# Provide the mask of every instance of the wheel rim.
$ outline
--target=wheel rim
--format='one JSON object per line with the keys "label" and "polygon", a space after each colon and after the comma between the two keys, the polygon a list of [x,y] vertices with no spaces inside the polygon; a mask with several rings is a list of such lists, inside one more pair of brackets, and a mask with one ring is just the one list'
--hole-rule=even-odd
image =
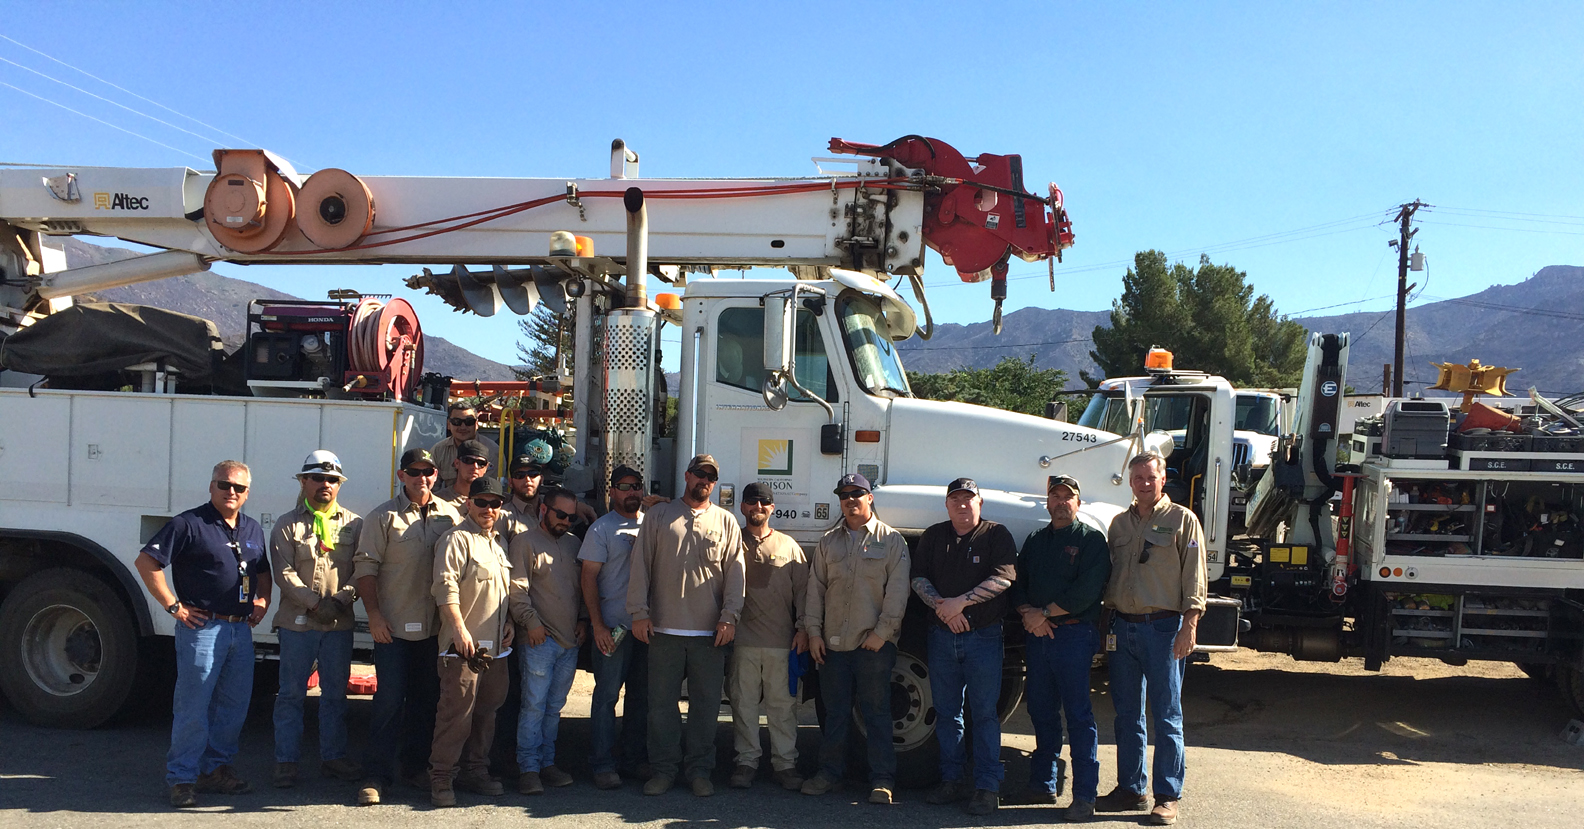
{"label": "wheel rim", "polygon": [[29,621],[22,636],[22,662],[35,685],[54,696],[66,697],[81,693],[93,683],[100,670],[102,651],[100,635],[92,620],[78,608],[67,605],[53,605],[39,610]]}
{"label": "wheel rim", "polygon": [[[927,665],[912,655],[899,651],[892,671],[890,699],[891,716],[893,727],[893,742],[896,750],[903,752],[917,748],[934,738],[936,715],[930,689]],[[861,714],[855,706],[853,716],[857,729],[867,737],[866,729]]]}

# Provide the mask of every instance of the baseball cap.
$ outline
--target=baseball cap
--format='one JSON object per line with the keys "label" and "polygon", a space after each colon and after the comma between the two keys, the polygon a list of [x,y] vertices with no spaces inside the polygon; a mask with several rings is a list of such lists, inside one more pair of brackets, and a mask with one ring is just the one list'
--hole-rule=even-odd
{"label": "baseball cap", "polygon": [[309,454],[305,459],[301,470],[296,477],[300,477],[310,474],[321,474],[333,476],[341,480],[346,480],[339,458],[333,453],[327,450],[319,449]]}
{"label": "baseball cap", "polygon": [[610,483],[614,484],[625,478],[636,478],[641,482],[644,476],[637,470],[627,465],[623,464],[615,467],[612,472],[610,478]]}
{"label": "baseball cap", "polygon": [[854,473],[850,473],[840,478],[836,487],[833,492],[838,494],[844,489],[851,487],[855,487],[860,488],[867,492],[872,492],[872,486],[868,479],[860,474]]}
{"label": "baseball cap", "polygon": [[458,447],[457,454],[457,459],[475,458],[487,461],[491,460],[490,455],[491,454],[482,442],[470,439],[461,443]]}
{"label": "baseball cap", "polygon": [[700,454],[693,457],[690,461],[687,467],[687,471],[692,471],[707,467],[719,475],[719,467],[714,458],[708,454]]}
{"label": "baseball cap", "polygon": [[423,448],[412,448],[404,452],[400,459],[399,468],[404,469],[416,463],[427,463],[432,466],[436,466],[432,453]]}
{"label": "baseball cap", "polygon": [[507,491],[499,479],[491,476],[486,476],[473,480],[469,492],[469,497],[484,495],[496,496],[504,499],[508,497]]}
{"label": "baseball cap", "polygon": [[531,457],[526,455],[521,455],[514,458],[509,467],[509,471],[525,470],[542,472],[544,466]]}
{"label": "baseball cap", "polygon": [[1078,481],[1070,475],[1052,475],[1048,477],[1047,486],[1047,492],[1058,486],[1065,486],[1070,489],[1074,496],[1080,494],[1080,487]]}
{"label": "baseball cap", "polygon": [[951,482],[948,486],[947,493],[948,496],[959,491],[966,491],[976,495],[980,493],[976,482],[972,478],[960,477]]}
{"label": "baseball cap", "polygon": [[771,488],[757,481],[748,484],[743,488],[741,498],[743,503],[747,503],[754,500],[764,500],[773,504],[774,500],[773,494]]}

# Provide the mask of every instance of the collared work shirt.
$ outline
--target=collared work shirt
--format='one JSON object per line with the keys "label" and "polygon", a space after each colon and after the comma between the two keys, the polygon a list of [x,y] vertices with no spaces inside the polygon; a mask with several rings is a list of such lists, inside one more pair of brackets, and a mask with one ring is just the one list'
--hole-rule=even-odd
{"label": "collared work shirt", "polygon": [[[509,620],[508,603],[512,567],[495,531],[487,533],[470,518],[465,518],[459,525],[441,537],[435,552],[432,594],[437,605],[455,605],[469,634],[477,647],[487,648],[490,655],[499,655],[503,649],[501,645]],[[439,648],[442,655],[452,648],[456,640],[456,631],[451,621],[442,613]]]}
{"label": "collared work shirt", "polygon": [[[460,516],[466,516],[466,504],[470,496],[455,489],[454,481],[445,486],[433,491],[432,497],[448,504]],[[499,524],[499,519],[498,515],[497,524]]]}
{"label": "collared work shirt", "polygon": [[411,501],[402,489],[395,498],[382,504],[365,517],[354,558],[354,577],[375,576],[379,607],[395,638],[412,641],[426,639],[438,633],[436,604],[432,594],[435,546],[441,537],[463,521],[462,517],[449,503],[432,497],[428,504],[421,506]]}
{"label": "collared work shirt", "polygon": [[634,619],[650,619],[657,630],[693,635],[713,634],[718,623],[736,623],[744,603],[744,574],[740,527],[731,513],[712,503],[697,513],[681,499],[657,505],[646,514],[634,542],[626,608]]}
{"label": "collared work shirt", "polygon": [[506,502],[499,514],[497,525],[503,537],[508,543],[517,535],[539,524],[539,496],[526,500],[513,494]]}
{"label": "collared work shirt", "polygon": [[[315,532],[314,515],[301,503],[278,519],[271,534],[271,556],[275,583],[281,590],[274,621],[274,627],[294,631],[350,631],[354,625],[353,608],[356,594],[353,576],[355,547],[363,520],[354,513],[337,505],[329,523],[336,533],[333,549],[325,550]],[[331,624],[319,622],[307,616],[308,610],[325,598],[334,598],[343,605]]]}
{"label": "collared work shirt", "polygon": [[[430,450],[439,474],[440,482],[449,485],[454,481],[457,473],[453,464],[457,456],[457,441],[452,437],[448,436],[435,444]],[[499,463],[499,445],[479,432],[474,438],[485,446],[489,453],[486,459],[490,461],[492,467]]]}
{"label": "collared work shirt", "polygon": [[[1112,562],[1112,573],[1106,593],[1106,604],[1123,613],[1144,614],[1160,611],[1204,611],[1207,597],[1207,568],[1204,535],[1198,518],[1188,509],[1174,503],[1163,494],[1148,517],[1140,518],[1133,506],[1112,520],[1107,536]],[[1145,548],[1149,550],[1149,561],[1140,563]]]}
{"label": "collared work shirt", "polygon": [[228,525],[211,502],[175,515],[141,550],[163,567],[171,567],[173,592],[182,603],[220,615],[247,616],[253,611],[252,603],[258,592],[258,578],[269,578],[271,573],[264,534],[258,521],[244,514],[237,514],[235,528]]}
{"label": "collared work shirt", "polygon": [[[942,598],[948,599],[964,595],[994,576],[1004,580],[1008,589],[1016,578],[1015,566],[1017,554],[1016,542],[1004,525],[983,519],[967,535],[959,535],[950,520],[928,527],[916,547],[911,564],[912,578],[927,579]],[[988,601],[968,605],[962,612],[972,630],[1002,624],[1008,613],[1010,597],[1004,589]],[[950,627],[932,612],[931,622],[934,627],[946,628]]]}
{"label": "collared work shirt", "polygon": [[734,642],[744,647],[789,648],[794,635],[801,627],[799,615],[807,597],[808,561],[800,546],[789,535],[773,530],[763,541],[745,533],[743,539],[745,582],[745,600]]}
{"label": "collared work shirt", "polygon": [[813,554],[802,622],[810,637],[821,637],[832,651],[850,651],[858,648],[871,632],[894,645],[897,641],[910,590],[910,558],[904,537],[873,516],[860,532],[850,532],[844,520],[823,536]]}
{"label": "collared work shirt", "polygon": [[577,647],[576,628],[582,606],[578,558],[578,538],[569,532],[553,539],[539,524],[517,534],[511,541],[508,553],[512,566],[513,579],[509,601],[512,618],[522,632],[543,626],[550,637],[563,648],[570,649]]}
{"label": "collared work shirt", "polygon": [[1053,617],[1057,622],[1074,617],[1092,623],[1098,620],[1102,598],[1112,566],[1105,536],[1099,531],[1076,520],[1060,530],[1048,525],[1028,536],[1016,561],[1017,578],[1012,589],[1012,607],[1027,605],[1040,609],[1054,603],[1067,612],[1067,617]]}

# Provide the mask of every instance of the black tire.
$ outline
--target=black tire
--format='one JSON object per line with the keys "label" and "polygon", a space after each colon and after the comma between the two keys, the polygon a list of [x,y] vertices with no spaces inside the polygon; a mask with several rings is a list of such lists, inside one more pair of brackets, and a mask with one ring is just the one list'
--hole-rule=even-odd
{"label": "black tire", "polygon": [[90,573],[68,567],[36,572],[11,591],[0,611],[0,686],[14,707],[31,723],[49,727],[83,729],[96,727],[116,715],[128,700],[138,676],[139,644],[131,614],[113,589]]}
{"label": "black tire", "polygon": [[1514,662],[1513,664],[1521,670],[1532,679],[1543,681],[1551,681],[1553,678],[1553,673],[1554,669],[1552,665],[1547,663],[1536,663]]}
{"label": "black tire", "polygon": [[1565,700],[1570,703],[1574,713],[1580,718],[1584,718],[1584,671],[1577,667],[1559,666],[1557,668],[1558,682]]}

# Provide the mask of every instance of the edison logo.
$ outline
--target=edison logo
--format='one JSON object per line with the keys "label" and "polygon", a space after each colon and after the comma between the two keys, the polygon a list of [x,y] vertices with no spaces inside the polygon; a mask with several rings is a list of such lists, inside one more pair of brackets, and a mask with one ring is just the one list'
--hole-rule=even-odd
{"label": "edison logo", "polygon": [[792,457],[793,441],[789,439],[783,440],[759,440],[758,467],[757,471],[759,475],[791,475],[793,471],[793,461]]}
{"label": "edison logo", "polygon": [[149,210],[149,201],[147,197],[138,197],[124,193],[113,193],[97,192],[93,194],[95,209],[101,209]]}

